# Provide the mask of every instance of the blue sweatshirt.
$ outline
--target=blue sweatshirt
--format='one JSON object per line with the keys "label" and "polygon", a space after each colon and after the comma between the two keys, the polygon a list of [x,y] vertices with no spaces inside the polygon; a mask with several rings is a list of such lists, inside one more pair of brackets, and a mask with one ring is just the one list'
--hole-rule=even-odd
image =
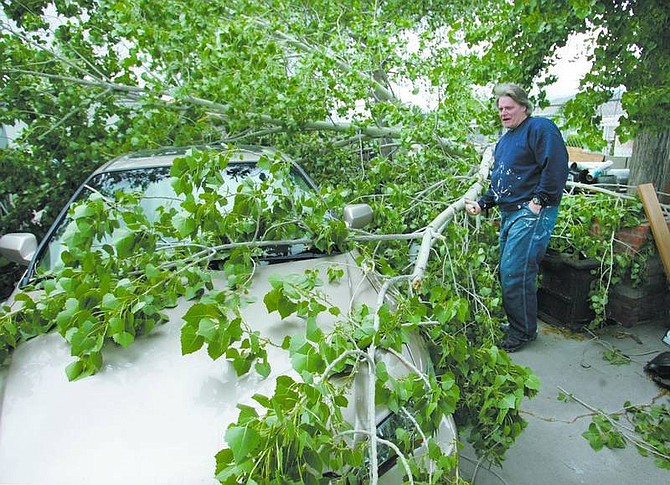
{"label": "blue sweatshirt", "polygon": [[504,211],[511,211],[519,209],[521,205],[536,196],[540,198],[543,206],[556,206],[560,203],[568,175],[568,154],[559,129],[551,120],[544,118],[527,117],[517,128],[508,130],[499,140],[494,151],[494,163],[491,174],[490,189],[477,201],[482,209],[498,205]]}

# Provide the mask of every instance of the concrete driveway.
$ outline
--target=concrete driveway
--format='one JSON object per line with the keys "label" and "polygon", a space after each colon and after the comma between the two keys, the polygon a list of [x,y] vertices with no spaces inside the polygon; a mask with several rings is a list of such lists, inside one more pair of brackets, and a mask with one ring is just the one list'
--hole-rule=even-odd
{"label": "concrete driveway", "polygon": [[[474,452],[467,445],[462,452],[460,471],[463,478],[476,485],[560,485],[581,484],[631,485],[635,484],[658,485],[670,483],[670,471],[655,467],[653,457],[642,457],[630,443],[623,449],[594,451],[582,436],[591,422],[591,410],[574,400],[567,402],[558,399],[560,388],[592,407],[610,413],[620,411],[626,401],[639,405],[654,403],[670,405],[670,393],[652,381],[643,369],[645,364],[659,353],[670,350],[670,346],[661,341],[670,325],[670,321],[632,327],[610,326],[598,331],[596,338],[584,333],[574,333],[540,322],[540,336],[527,347],[511,355],[514,362],[532,368],[542,382],[541,391],[536,397],[523,403],[523,413],[529,425],[508,452],[502,468],[485,463],[477,464]],[[615,346],[631,358],[631,363],[615,366],[604,358],[602,353]]]}

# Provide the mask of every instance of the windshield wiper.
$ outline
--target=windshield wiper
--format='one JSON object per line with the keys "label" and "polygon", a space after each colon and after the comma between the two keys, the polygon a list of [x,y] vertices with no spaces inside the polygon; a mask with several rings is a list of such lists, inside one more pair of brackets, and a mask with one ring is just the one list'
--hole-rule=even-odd
{"label": "windshield wiper", "polygon": [[328,253],[315,248],[295,248],[301,250],[295,251],[294,251],[292,246],[285,251],[271,251],[266,250],[265,254],[261,256],[261,260],[269,264],[291,261],[311,259],[324,257],[332,254],[336,254],[336,252]]}

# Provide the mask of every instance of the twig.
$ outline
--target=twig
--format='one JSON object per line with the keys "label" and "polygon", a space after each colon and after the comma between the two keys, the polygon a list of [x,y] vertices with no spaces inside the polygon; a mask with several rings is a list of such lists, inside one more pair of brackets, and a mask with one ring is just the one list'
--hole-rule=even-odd
{"label": "twig", "polygon": [[[473,473],[473,478],[469,481],[474,484],[476,483],[475,481],[478,470],[482,462],[486,459],[485,457],[475,460],[463,454],[459,454],[459,458],[464,459],[476,465],[476,467]],[[503,477],[490,468],[485,469],[492,474],[504,484],[507,484]]]}
{"label": "twig", "polygon": [[352,356],[356,356],[360,357],[367,358],[367,354],[360,350],[351,350],[345,352],[340,355],[328,365],[322,374],[321,378],[319,382],[321,382],[328,378],[331,371],[341,362],[347,358]]}
{"label": "twig", "polygon": [[85,105],[78,106],[61,118],[57,123],[52,126],[46,131],[38,136],[38,140],[42,140],[50,133],[63,124],[70,118],[82,110],[87,106],[95,99],[101,98],[105,96],[111,92],[111,89],[108,88],[103,92],[97,95],[92,99]]}
{"label": "twig", "polygon": [[[359,434],[363,434],[371,438],[370,442],[378,442],[393,449],[396,454],[400,459],[407,474],[409,483],[414,484],[413,476],[408,461],[397,445],[390,441],[379,437],[366,430],[347,430],[340,433],[338,435]],[[376,471],[373,469],[374,475],[376,475]],[[373,483],[372,477],[370,483]],[[377,483],[375,478],[374,483]]]}
{"label": "twig", "polygon": [[423,381],[426,386],[429,387],[430,383],[424,373],[420,370],[412,363],[401,354],[393,349],[391,348],[387,348],[386,351],[392,354],[402,362],[406,366],[412,371],[418,375]]}
{"label": "twig", "polygon": [[[561,419],[550,417],[538,416],[537,414],[524,410],[520,410],[519,413],[529,416],[544,422],[552,423],[573,424],[583,418],[592,417],[598,413],[593,412],[576,416],[569,420]],[[666,391],[662,391],[651,400],[649,404],[640,404],[633,406],[642,409],[650,408],[655,405],[657,401],[666,396],[669,393]],[[609,414],[612,415],[621,415],[625,414],[626,410],[625,408]],[[572,396],[568,394],[567,395]]]}
{"label": "twig", "polygon": [[607,350],[616,354],[620,354],[623,357],[628,360],[629,364],[631,360],[628,355],[623,353],[620,349],[610,343],[603,340],[598,336],[591,330],[585,326],[585,331],[592,336],[592,341],[606,348]]}

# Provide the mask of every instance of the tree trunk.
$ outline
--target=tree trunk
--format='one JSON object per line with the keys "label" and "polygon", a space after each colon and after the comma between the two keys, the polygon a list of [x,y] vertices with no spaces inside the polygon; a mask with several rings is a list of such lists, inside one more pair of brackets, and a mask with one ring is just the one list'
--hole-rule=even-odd
{"label": "tree trunk", "polygon": [[666,204],[670,204],[670,128],[654,133],[647,131],[640,132],[634,142],[632,156],[630,162],[629,184],[634,187],[646,183],[652,183],[658,193],[659,201]]}

